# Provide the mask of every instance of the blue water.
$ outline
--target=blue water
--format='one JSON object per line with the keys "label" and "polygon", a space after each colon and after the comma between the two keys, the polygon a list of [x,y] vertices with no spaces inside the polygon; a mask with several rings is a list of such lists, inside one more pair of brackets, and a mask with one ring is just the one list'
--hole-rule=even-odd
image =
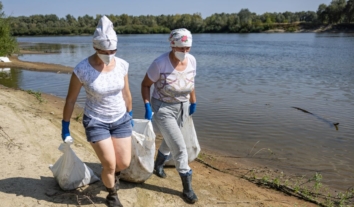
{"label": "blue water", "polygon": [[[196,91],[198,100],[197,111],[193,117],[200,142],[203,148],[210,149],[240,157],[246,157],[254,145],[253,153],[263,148],[269,149],[275,154],[271,158],[267,150],[261,151],[251,158],[252,162],[287,172],[310,175],[319,172],[323,175],[323,182],[336,189],[345,190],[354,184],[354,129],[354,34],[312,34],[194,34],[191,53],[196,57],[197,63]],[[163,53],[169,51],[168,35],[118,35],[118,55],[130,63],[129,76],[131,90],[133,97],[134,118],[143,118],[144,109],[140,92],[140,84],[152,60]],[[78,37],[22,37],[17,40],[27,48],[59,49],[61,54],[23,55],[20,60],[53,63],[74,67],[81,60],[94,53],[89,35]],[[61,74],[11,69],[11,72],[0,75],[0,84],[26,89],[37,90],[62,97],[66,96],[70,74]],[[83,106],[85,95],[83,90],[78,101]],[[299,107],[312,113],[305,113],[291,107]],[[333,123],[339,123],[337,131]]]}

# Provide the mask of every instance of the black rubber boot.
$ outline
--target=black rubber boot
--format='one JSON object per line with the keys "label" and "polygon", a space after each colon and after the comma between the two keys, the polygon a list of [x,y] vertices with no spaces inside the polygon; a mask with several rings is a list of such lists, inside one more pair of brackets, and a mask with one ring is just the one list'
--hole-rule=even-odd
{"label": "black rubber boot", "polygon": [[154,167],[155,173],[155,174],[160,177],[162,178],[166,178],[166,175],[163,168],[165,162],[168,156],[167,155],[163,155],[159,150],[155,161]]}
{"label": "black rubber boot", "polygon": [[120,201],[118,197],[118,195],[115,187],[111,188],[106,188],[108,192],[108,194],[106,198],[106,202],[108,206],[109,207],[123,207],[123,206]]}
{"label": "black rubber boot", "polygon": [[119,183],[120,176],[120,172],[115,172],[115,187],[117,191],[119,190],[119,186],[120,182]]}
{"label": "black rubber boot", "polygon": [[183,189],[183,197],[187,203],[191,203],[192,204],[198,201],[198,199],[194,192],[192,188],[192,170],[188,171],[190,172],[184,173],[180,173],[181,181],[182,179]]}

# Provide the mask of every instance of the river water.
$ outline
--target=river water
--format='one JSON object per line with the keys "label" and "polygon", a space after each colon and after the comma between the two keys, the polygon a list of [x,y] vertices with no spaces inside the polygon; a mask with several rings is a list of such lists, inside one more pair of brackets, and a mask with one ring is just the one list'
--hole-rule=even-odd
{"label": "river water", "polygon": [[[194,34],[191,53],[196,57],[197,63],[196,91],[197,95],[197,111],[193,117],[200,144],[204,148],[226,153],[238,157],[246,157],[252,149],[252,162],[291,173],[311,175],[317,172],[322,174],[324,183],[335,189],[344,190],[354,185],[354,34]],[[154,58],[169,50],[168,35],[119,35],[118,50],[117,55],[130,63],[129,75],[131,91],[133,96],[134,118],[144,118],[144,109],[140,92],[140,85],[147,69]],[[74,67],[78,62],[94,52],[91,42],[93,37],[74,36],[68,37],[21,37],[17,40],[27,49],[55,52],[42,55],[33,54],[20,56],[20,60],[61,64]],[[0,69],[0,84],[15,88],[29,89],[65,98],[70,75],[45,72],[34,72],[13,68]],[[81,91],[78,101],[82,106],[85,98],[84,91]],[[339,123],[336,128],[335,123]]]}

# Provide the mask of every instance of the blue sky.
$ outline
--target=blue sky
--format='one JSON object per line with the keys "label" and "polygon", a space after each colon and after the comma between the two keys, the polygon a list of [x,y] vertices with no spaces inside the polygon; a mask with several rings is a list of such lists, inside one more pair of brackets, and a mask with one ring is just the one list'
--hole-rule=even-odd
{"label": "blue sky", "polygon": [[207,17],[215,13],[237,13],[243,8],[247,8],[252,12],[259,14],[267,12],[282,12],[289,11],[293,12],[300,11],[316,11],[319,5],[323,3],[329,4],[332,0],[186,0],[182,1],[160,0],[79,0],[0,0],[4,7],[5,14],[12,16],[29,16],[35,14],[55,14],[59,17],[65,17],[68,13],[76,17],[86,15],[94,16],[97,14],[116,14],[114,15],[126,14],[135,16],[144,15],[151,15],[186,14],[201,13],[203,18]]}

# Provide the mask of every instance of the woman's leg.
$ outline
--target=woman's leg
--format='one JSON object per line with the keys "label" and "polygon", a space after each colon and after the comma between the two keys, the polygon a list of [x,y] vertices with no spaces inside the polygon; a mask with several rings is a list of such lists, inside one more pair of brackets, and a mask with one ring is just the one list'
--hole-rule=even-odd
{"label": "woman's leg", "polygon": [[167,153],[169,148],[175,161],[177,171],[178,171],[181,177],[183,188],[183,196],[188,203],[194,203],[198,201],[198,199],[194,192],[192,188],[192,171],[188,164],[188,155],[185,142],[181,131],[179,122],[183,122],[188,108],[186,104],[179,105],[173,104],[165,104],[164,107],[160,107],[157,112],[154,116],[154,120],[159,128],[164,140],[164,141],[158,150],[162,153]]}
{"label": "woman's leg", "polygon": [[165,140],[166,139],[163,139],[159,148],[159,151],[164,155],[168,156],[170,154],[170,150]]}
{"label": "woman's leg", "polygon": [[110,139],[104,139],[104,140],[93,143],[91,141],[91,145],[96,153],[102,165],[103,169],[101,173],[101,178],[103,183],[107,188],[111,188],[114,187],[115,183],[115,177],[116,160],[115,151],[113,143],[112,138],[108,138]]}
{"label": "woman's leg", "polygon": [[[106,201],[109,207],[118,207],[122,206],[119,200],[117,192],[119,184],[119,178],[117,179],[116,171],[118,171],[129,166],[131,146],[130,141],[131,131],[130,116],[125,115],[123,118],[113,123],[104,123],[94,119],[89,118],[84,116],[83,122],[88,140],[95,151],[101,163],[103,168],[101,173],[101,177],[102,181],[106,188],[108,192],[106,199]],[[121,141],[114,137],[126,137],[126,139],[118,139]],[[115,146],[127,147],[129,150],[120,148]],[[122,169],[116,169],[118,165],[118,167]],[[127,141],[130,144],[126,144]]]}
{"label": "woman's leg", "polygon": [[190,168],[188,164],[188,156],[186,147],[183,136],[179,127],[176,120],[172,118],[165,118],[160,124],[159,122],[161,132],[164,138],[165,142],[170,150],[172,154],[173,158],[176,162],[176,168],[179,173],[186,173],[190,171]]}
{"label": "woman's leg", "polygon": [[164,143],[159,148],[160,152],[164,154],[164,155],[168,155],[168,148],[171,152],[173,157],[176,162],[176,168],[179,173],[186,173],[190,171],[190,168],[188,164],[188,157],[186,145],[177,120],[180,114],[181,107],[180,104],[165,104],[159,108],[157,113],[154,116],[154,120],[159,128],[162,135],[164,139]]}
{"label": "woman's leg", "polygon": [[126,137],[124,138],[112,138],[113,142],[116,164],[116,172],[119,172],[129,167],[131,160],[131,137]]}
{"label": "woman's leg", "polygon": [[96,153],[100,160],[103,167],[101,174],[102,181],[106,188],[109,193],[106,199],[107,203],[109,207],[118,207],[122,206],[119,200],[117,192],[119,188],[119,177],[120,176],[116,177],[116,172],[123,170],[129,166],[131,158],[131,137],[124,138],[111,138],[100,141],[95,143],[91,143]]}

